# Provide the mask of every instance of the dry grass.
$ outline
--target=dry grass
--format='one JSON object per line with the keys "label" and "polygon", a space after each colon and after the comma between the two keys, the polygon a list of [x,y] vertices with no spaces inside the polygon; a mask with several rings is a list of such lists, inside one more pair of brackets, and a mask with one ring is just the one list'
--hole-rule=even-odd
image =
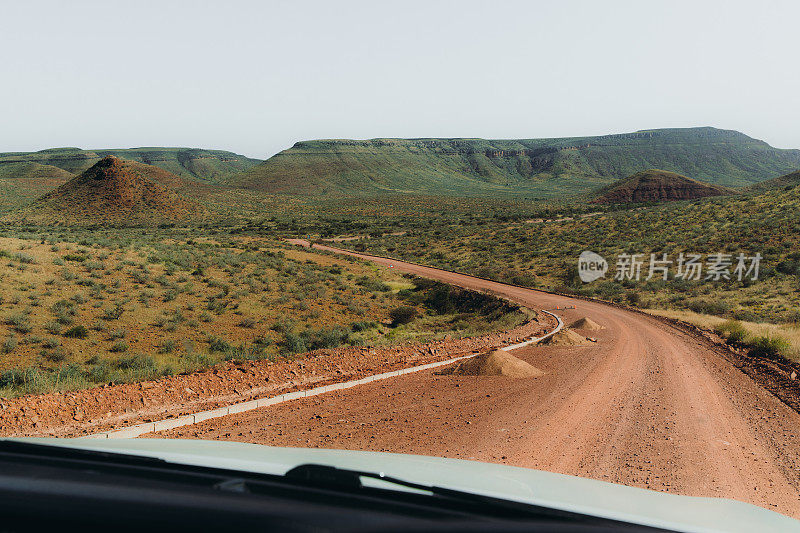
{"label": "dry grass", "polygon": [[[762,337],[782,339],[791,347],[787,356],[794,361],[800,362],[800,326],[742,321],[738,321],[747,332],[748,338],[752,339]],[[651,309],[646,312],[656,315],[684,321],[709,330],[716,330],[730,321],[726,319],[711,315],[697,313],[692,311],[672,310],[657,310]]]}

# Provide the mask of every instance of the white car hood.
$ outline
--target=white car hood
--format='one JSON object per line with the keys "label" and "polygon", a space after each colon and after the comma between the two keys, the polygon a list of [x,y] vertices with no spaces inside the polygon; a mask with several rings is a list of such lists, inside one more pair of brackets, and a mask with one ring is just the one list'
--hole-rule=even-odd
{"label": "white car hood", "polygon": [[347,469],[377,472],[416,483],[460,490],[499,498],[632,523],[687,532],[800,532],[800,521],[757,506],[729,499],[681,496],[583,478],[524,468],[472,461],[403,454],[322,449],[284,448],[242,443],[213,441],[164,439],[59,439],[28,438],[24,439],[8,439],[33,443],[137,455],[158,458],[174,463],[282,475],[297,465],[311,463],[327,465]]}

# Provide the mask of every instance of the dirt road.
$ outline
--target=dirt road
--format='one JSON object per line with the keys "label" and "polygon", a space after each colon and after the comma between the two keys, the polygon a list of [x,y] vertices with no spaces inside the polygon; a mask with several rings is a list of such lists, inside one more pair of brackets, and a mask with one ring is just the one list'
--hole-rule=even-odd
{"label": "dirt road", "polygon": [[380,264],[469,288],[492,290],[532,308],[576,305],[576,310],[559,311],[567,323],[584,315],[607,328],[595,334],[599,343],[576,347],[532,346],[513,352],[548,374],[534,379],[440,375],[425,372],[279,406],[231,416],[169,432],[159,436],[233,440],[283,446],[305,446],[399,452],[491,461],[593,478],[687,495],[722,496],[746,501],[800,518],[800,416],[735,368],[700,339],[649,317],[602,304],[562,297],[391,260],[372,259]]}

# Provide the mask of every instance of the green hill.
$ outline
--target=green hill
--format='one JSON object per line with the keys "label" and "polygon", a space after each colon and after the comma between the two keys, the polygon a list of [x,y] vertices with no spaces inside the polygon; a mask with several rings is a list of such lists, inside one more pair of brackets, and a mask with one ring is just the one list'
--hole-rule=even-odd
{"label": "green hill", "polygon": [[75,175],[57,167],[31,162],[21,162],[0,165],[0,213],[4,213],[21,205],[28,203],[55,188],[65,183]]}
{"label": "green hill", "polygon": [[650,169],[625,178],[602,190],[592,203],[628,203],[655,202],[696,199],[705,197],[732,194],[733,190],[717,185],[700,182],[679,174],[658,169]]}
{"label": "green hill", "polygon": [[796,171],[788,174],[767,180],[748,187],[748,190],[755,192],[763,192],[771,189],[784,188],[792,188],[800,184],[800,171]]}
{"label": "green hill", "polygon": [[226,180],[230,184],[272,193],[315,196],[376,195],[404,193],[421,194],[489,195],[530,195],[553,197],[591,190],[643,170],[655,168],[692,176],[697,179],[725,186],[746,186],[800,168],[800,150],[780,150],[738,132],[705,127],[699,128],[646,130],[632,133],[589,137],[513,140],[457,139],[395,139],[303,141],[243,173]]}
{"label": "green hill", "polygon": [[182,148],[144,147],[146,148],[84,150],[79,148],[56,148],[33,152],[0,153],[0,174],[7,165],[28,162],[32,162],[57,167],[73,174],[78,174],[86,170],[104,157],[113,156],[159,167],[180,177],[215,182],[229,179],[234,175],[253,167],[262,161],[226,151]]}

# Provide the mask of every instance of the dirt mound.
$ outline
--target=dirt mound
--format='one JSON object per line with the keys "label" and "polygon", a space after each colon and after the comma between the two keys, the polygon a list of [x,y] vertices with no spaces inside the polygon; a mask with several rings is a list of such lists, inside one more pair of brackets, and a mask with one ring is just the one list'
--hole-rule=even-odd
{"label": "dirt mound", "polygon": [[657,169],[651,169],[625,178],[602,191],[602,195],[595,199],[591,203],[625,203],[670,201],[692,199],[731,194],[732,190],[712,184],[697,181],[682,175]]}
{"label": "dirt mound", "polygon": [[499,375],[516,378],[529,378],[543,376],[544,372],[503,350],[495,350],[488,353],[482,354],[462,362],[444,372],[445,374],[487,376],[494,376]]}
{"label": "dirt mound", "polygon": [[583,329],[589,331],[598,331],[606,328],[603,326],[586,317],[577,320],[568,326],[569,328],[576,329]]}
{"label": "dirt mound", "polygon": [[542,342],[545,344],[555,346],[572,346],[586,344],[590,341],[574,331],[566,327],[551,337]]}
{"label": "dirt mound", "polygon": [[183,180],[157,167],[108,156],[78,176],[70,180],[22,210],[7,216],[6,220],[13,222],[22,221],[44,224],[149,224],[193,218],[205,212],[204,208],[178,194],[174,189],[179,188]]}

